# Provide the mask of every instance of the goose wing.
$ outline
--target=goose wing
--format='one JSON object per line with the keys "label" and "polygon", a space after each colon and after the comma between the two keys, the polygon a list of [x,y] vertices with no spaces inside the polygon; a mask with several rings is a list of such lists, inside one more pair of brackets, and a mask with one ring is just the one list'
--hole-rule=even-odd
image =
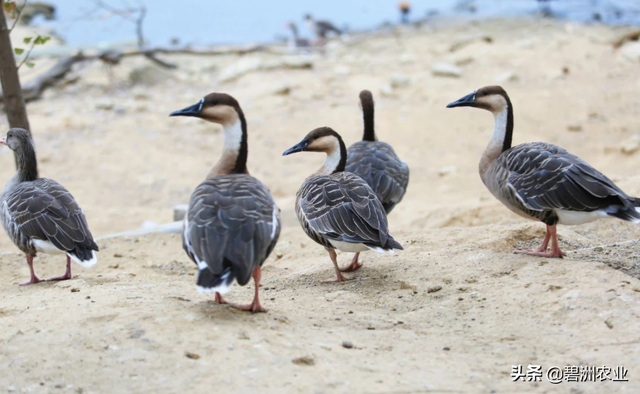
{"label": "goose wing", "polygon": [[508,186],[512,188],[529,209],[541,211],[557,209],[572,211],[588,211],[605,210],[612,206],[633,207],[631,199],[608,178],[578,157],[557,146],[543,143],[532,143],[517,146],[513,148],[505,155],[504,164],[508,170]]}
{"label": "goose wing", "polygon": [[322,33],[323,35],[327,32],[333,32],[339,35],[343,32],[330,22],[329,21],[319,20],[320,21],[316,21],[316,29]]}
{"label": "goose wing", "polygon": [[363,179],[349,172],[340,172],[327,176],[318,176],[309,179],[303,191],[300,201],[300,207],[312,229],[331,240],[365,244],[366,245],[388,248],[390,243],[396,243],[388,232],[388,226],[384,208],[373,191]]}
{"label": "goose wing", "polygon": [[231,269],[239,284],[244,285],[249,281],[253,268],[262,265],[274,248],[280,233],[280,211],[266,187],[256,179],[248,175],[227,175],[205,180],[194,191],[191,198],[183,235],[183,245],[186,252],[197,265],[206,264],[214,275],[223,275],[226,269]]}
{"label": "goose wing", "polygon": [[361,141],[352,145],[348,150],[346,171],[354,173],[364,179],[376,193],[388,214],[403,198],[407,188],[409,180],[409,167],[399,159],[392,147],[387,143],[375,141]]}
{"label": "goose wing", "polygon": [[31,182],[24,182],[15,186],[6,196],[6,209],[21,233],[31,239],[48,241],[61,251],[75,255],[82,261],[92,259],[92,250],[98,251],[98,247],[94,241],[82,210],[68,190],[54,180],[42,178]]}

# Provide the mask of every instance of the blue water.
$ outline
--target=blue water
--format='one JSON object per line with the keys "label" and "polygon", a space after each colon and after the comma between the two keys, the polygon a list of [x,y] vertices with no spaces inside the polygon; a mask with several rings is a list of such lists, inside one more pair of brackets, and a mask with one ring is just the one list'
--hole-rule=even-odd
{"label": "blue water", "polygon": [[[285,23],[292,21],[297,23],[303,36],[311,35],[301,18],[305,13],[312,13],[316,18],[332,20],[337,26],[356,30],[372,28],[387,22],[396,23],[399,18],[396,0],[316,0],[312,1],[286,0],[142,0],[148,10],[143,29],[149,45],[167,45],[172,38],[179,38],[181,43],[199,45],[209,44],[263,42],[286,36]],[[53,27],[70,45],[91,46],[106,42],[134,41],[136,36],[134,25],[116,16],[105,18],[105,12],[91,13],[95,4],[92,0],[54,0],[57,10],[57,21],[36,20],[36,24]],[[602,17],[604,22],[614,24],[640,24],[640,0],[557,0],[551,2],[551,9],[561,18],[586,21],[592,20],[592,15],[597,11]],[[532,15],[541,8],[535,0],[475,0],[478,10],[474,17]],[[434,10],[440,15],[451,15],[460,0],[413,0],[411,18],[415,20]],[[132,8],[141,3],[136,0],[103,0],[117,8]]]}

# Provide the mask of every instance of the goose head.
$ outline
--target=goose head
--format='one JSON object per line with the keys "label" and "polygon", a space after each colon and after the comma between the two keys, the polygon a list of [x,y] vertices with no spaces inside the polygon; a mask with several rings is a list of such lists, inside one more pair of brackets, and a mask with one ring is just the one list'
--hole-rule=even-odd
{"label": "goose head", "polygon": [[31,138],[27,130],[20,128],[13,128],[8,131],[7,136],[0,138],[0,144],[7,145],[11,150],[16,151],[20,150],[21,148],[32,144],[31,142]]}
{"label": "goose head", "polygon": [[344,144],[339,134],[329,127],[321,127],[313,130],[307,134],[302,141],[283,152],[283,156],[284,156],[294,153],[306,151],[309,152],[321,152],[331,154],[340,150],[341,143]]}
{"label": "goose head", "polygon": [[339,134],[329,127],[322,127],[313,130],[307,134],[303,140],[294,146],[283,152],[283,156],[298,152],[308,151],[309,152],[324,152],[327,156],[324,165],[315,174],[330,174],[344,171],[347,158],[347,152],[345,144]]}
{"label": "goose head", "polygon": [[232,125],[238,122],[240,114],[240,107],[237,101],[230,95],[223,93],[211,93],[201,99],[198,103],[176,111],[171,112],[170,116],[185,116],[196,117],[211,122],[223,125]]}
{"label": "goose head", "polygon": [[465,107],[473,107],[487,110],[495,114],[503,112],[508,107],[510,103],[507,93],[501,86],[485,86],[455,101],[448,104],[446,108]]}

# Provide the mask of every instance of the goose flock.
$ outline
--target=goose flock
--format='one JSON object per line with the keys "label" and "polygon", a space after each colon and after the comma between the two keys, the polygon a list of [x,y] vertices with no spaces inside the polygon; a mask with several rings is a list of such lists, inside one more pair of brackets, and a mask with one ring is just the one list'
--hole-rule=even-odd
{"label": "goose flock", "polygon": [[[248,149],[248,131],[246,118],[238,102],[226,93],[210,93],[195,104],[173,112],[169,115],[193,117],[221,125],[224,131],[224,144],[218,161],[192,193],[184,220],[182,235],[183,249],[198,268],[196,287],[202,293],[215,293],[215,302],[251,312],[266,312],[258,297],[263,265],[277,244],[281,230],[280,210],[266,185],[250,175],[247,167]],[[299,222],[306,235],[327,250],[335,271],[335,277],[325,280],[332,283],[350,280],[342,273],[358,271],[362,266],[358,255],[365,251],[388,253],[403,249],[390,233],[387,216],[403,199],[409,184],[409,167],[397,155],[391,145],[378,140],[374,124],[374,99],[370,91],[364,89],[359,95],[364,124],[363,139],[347,148],[341,136],[331,127],[315,128],[282,155],[300,152],[320,152],[326,155],[323,165],[303,181],[296,195],[295,210]],[[484,109],[494,114],[494,130],[479,163],[480,177],[490,192],[510,210],[526,218],[543,222],[546,226],[546,235],[540,247],[534,250],[519,250],[514,252],[536,256],[561,258],[565,256],[558,243],[556,225],[577,225],[603,218],[616,218],[636,223],[640,222],[640,199],[628,196],[608,178],[583,160],[560,147],[540,141],[512,146],[514,123],[513,105],[505,90],[498,86],[486,86],[447,105],[448,108],[471,107]],[[0,195],[0,218],[6,232],[17,247],[25,254],[32,278],[22,285],[36,284],[41,281],[35,274],[33,260],[37,253],[65,254],[67,262],[65,274],[47,280],[71,280],[71,260],[87,268],[96,264],[98,248],[89,229],[84,213],[71,194],[56,181],[39,177],[34,145],[29,131],[13,128],[0,141],[14,152],[18,169]],[[244,287],[253,278],[255,289],[253,301],[246,305],[237,305],[222,299],[235,282]],[[336,250],[355,254],[350,264],[342,267],[338,264]],[[308,17],[317,29],[329,27]]]}

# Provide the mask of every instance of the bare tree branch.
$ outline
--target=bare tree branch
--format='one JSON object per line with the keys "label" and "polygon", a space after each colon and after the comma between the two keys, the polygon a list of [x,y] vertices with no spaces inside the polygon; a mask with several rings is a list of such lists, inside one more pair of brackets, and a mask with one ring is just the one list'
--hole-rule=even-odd
{"label": "bare tree branch", "polygon": [[[9,33],[11,33],[17,24],[24,9],[27,6],[28,0],[25,0],[25,1],[22,7],[17,11],[17,15],[10,29],[9,28]],[[5,0],[0,0],[3,1]]]}
{"label": "bare tree branch", "polygon": [[35,45],[35,41],[34,41],[23,59],[17,67],[18,71],[20,69],[23,64],[27,61],[32,51],[36,44]]}

